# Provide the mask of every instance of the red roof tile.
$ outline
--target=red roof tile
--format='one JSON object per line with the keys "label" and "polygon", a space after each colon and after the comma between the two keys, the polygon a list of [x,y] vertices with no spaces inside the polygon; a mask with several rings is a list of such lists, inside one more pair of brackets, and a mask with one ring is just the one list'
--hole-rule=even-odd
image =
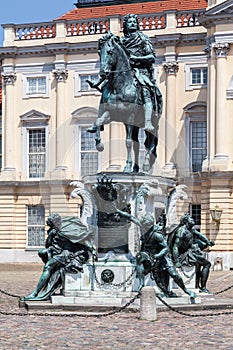
{"label": "red roof tile", "polygon": [[106,17],[118,14],[123,16],[129,13],[134,13],[139,15],[144,14],[157,13],[169,10],[175,10],[179,11],[188,10],[195,10],[202,9],[206,8],[208,4],[208,0],[163,0],[158,2],[138,3],[121,5],[103,6],[99,7],[79,8],[74,9],[56,19],[75,20]]}

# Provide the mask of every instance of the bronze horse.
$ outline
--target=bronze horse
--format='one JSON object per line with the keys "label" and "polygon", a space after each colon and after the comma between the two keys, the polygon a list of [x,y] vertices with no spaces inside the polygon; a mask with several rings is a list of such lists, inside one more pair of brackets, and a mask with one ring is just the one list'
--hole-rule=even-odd
{"label": "bronze horse", "polygon": [[[124,168],[124,172],[131,172],[132,165],[133,161],[132,156],[132,145],[134,150],[134,159],[133,172],[139,172],[139,138],[138,140],[139,128],[144,128],[144,111],[141,99],[140,87],[138,86],[129,62],[129,58],[126,52],[122,46],[119,37],[109,32],[99,40],[100,70],[100,79],[98,83],[94,84],[89,82],[91,86],[98,88],[99,85],[102,84],[101,90],[102,94],[97,119],[95,124],[96,138],[96,149],[103,152],[104,146],[101,139],[100,132],[105,124],[115,121],[124,123],[126,130],[126,139],[127,157],[126,164]],[[153,133],[145,131],[146,135],[145,144],[146,153],[143,165],[143,172],[150,172],[157,157],[156,150],[158,142],[158,124],[162,111],[162,97],[160,92],[156,85],[155,86],[153,101],[154,106],[152,122],[154,129]]]}

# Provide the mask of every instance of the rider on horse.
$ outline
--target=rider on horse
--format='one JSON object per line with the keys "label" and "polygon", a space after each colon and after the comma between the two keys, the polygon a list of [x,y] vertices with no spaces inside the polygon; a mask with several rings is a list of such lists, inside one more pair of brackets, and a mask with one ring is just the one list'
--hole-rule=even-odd
{"label": "rider on horse", "polygon": [[[139,97],[140,103],[143,107],[145,120],[145,130],[152,133],[154,130],[153,119],[155,109],[157,114],[161,114],[162,108],[162,95],[154,80],[153,71],[153,64],[155,61],[155,53],[151,42],[148,36],[139,31],[139,27],[137,15],[129,14],[124,17],[123,26],[123,30],[124,36],[121,40],[121,44],[126,52],[129,59],[131,69],[139,91]],[[99,87],[102,83],[106,84],[105,77],[100,77],[99,82],[88,82],[92,88],[96,88],[102,91],[105,89],[99,89]],[[89,127],[88,132],[96,132],[96,126],[95,124],[90,129]]]}

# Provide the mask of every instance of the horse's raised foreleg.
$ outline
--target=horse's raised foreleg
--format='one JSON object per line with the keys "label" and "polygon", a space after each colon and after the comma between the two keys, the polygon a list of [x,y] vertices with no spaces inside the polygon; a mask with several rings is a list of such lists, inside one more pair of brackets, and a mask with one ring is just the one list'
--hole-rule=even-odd
{"label": "horse's raised foreleg", "polygon": [[107,124],[111,121],[110,119],[110,115],[109,111],[105,111],[104,113],[99,116],[98,117],[96,121],[96,126],[99,127],[104,126],[102,125]]}
{"label": "horse's raised foreleg", "polygon": [[131,172],[132,162],[132,132],[133,126],[126,124],[125,123],[126,131],[126,141],[127,157],[126,164],[123,171],[126,172]]}
{"label": "horse's raised foreleg", "polygon": [[138,137],[139,129],[139,128],[135,126],[133,127],[132,136],[133,143],[134,155],[134,160],[133,171],[134,173],[138,173],[139,171],[139,152],[140,146]]}

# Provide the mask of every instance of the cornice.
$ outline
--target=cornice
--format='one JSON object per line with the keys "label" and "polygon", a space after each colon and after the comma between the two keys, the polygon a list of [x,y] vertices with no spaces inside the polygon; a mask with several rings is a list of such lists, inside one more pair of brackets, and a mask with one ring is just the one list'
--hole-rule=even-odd
{"label": "cornice", "polygon": [[0,59],[8,58],[10,57],[14,58],[18,56],[31,56],[31,57],[40,55],[41,56],[46,56],[59,54],[63,53],[65,54],[80,53],[93,52],[97,52],[98,48],[98,41],[91,41],[93,42],[77,43],[66,43],[48,44],[35,46],[15,47],[4,47],[0,48]]}
{"label": "cornice", "polygon": [[191,45],[201,45],[205,44],[206,37],[206,33],[201,33],[184,34],[180,33],[174,34],[169,34],[159,35],[153,38],[152,36],[151,40],[152,42],[155,46],[155,48],[159,48],[167,46],[179,46],[186,45],[184,46]]}
{"label": "cornice", "polygon": [[[29,46],[19,47],[14,46],[8,47],[0,47],[0,59],[9,58],[16,58],[18,55],[23,57],[28,56],[32,57],[40,55],[41,56],[47,56],[59,54],[87,53],[88,52],[97,53],[98,49],[98,40],[79,43],[81,42],[71,43],[54,43],[42,45]],[[150,38],[152,42],[157,49],[158,48],[169,46],[196,45],[204,45],[206,38],[206,33],[196,33],[184,34],[180,33],[159,35]]]}
{"label": "cornice", "polygon": [[233,0],[228,0],[208,10],[204,13],[200,15],[199,20],[200,24],[206,27],[207,28],[209,28],[215,24],[222,24],[233,23]]}

